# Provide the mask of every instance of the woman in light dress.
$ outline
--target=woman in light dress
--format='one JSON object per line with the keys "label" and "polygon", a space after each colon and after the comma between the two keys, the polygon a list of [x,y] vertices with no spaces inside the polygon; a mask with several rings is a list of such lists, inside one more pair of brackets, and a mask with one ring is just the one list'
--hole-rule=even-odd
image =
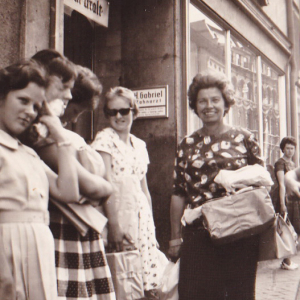
{"label": "woman in light dress", "polygon": [[145,296],[154,299],[157,297],[156,290],[160,283],[160,273],[157,244],[155,233],[155,229],[152,212],[151,196],[148,189],[146,176],[149,159],[145,142],[130,133],[132,124],[138,113],[138,108],[136,103],[136,99],[132,91],[123,87],[114,87],[106,95],[104,105],[104,114],[108,118],[110,126],[97,133],[94,141],[91,146],[101,153],[106,167],[108,180],[113,184],[115,191],[109,199],[104,205],[105,211],[108,218],[108,249],[111,251],[120,251],[133,249],[135,246],[139,251],[142,263]]}

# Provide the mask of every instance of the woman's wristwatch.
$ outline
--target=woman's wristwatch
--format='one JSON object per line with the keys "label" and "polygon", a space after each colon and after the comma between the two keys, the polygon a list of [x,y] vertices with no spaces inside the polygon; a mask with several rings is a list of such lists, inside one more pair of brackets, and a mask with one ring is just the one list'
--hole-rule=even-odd
{"label": "woman's wristwatch", "polygon": [[169,247],[172,247],[179,246],[183,243],[183,239],[181,238],[177,238],[179,239],[174,239],[169,241]]}

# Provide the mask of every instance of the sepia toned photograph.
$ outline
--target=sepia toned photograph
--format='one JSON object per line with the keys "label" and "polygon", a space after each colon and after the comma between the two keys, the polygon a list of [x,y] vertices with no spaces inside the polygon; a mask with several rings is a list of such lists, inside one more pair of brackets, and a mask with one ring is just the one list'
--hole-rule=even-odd
{"label": "sepia toned photograph", "polygon": [[300,300],[300,147],[300,0],[0,0],[0,164],[0,300]]}

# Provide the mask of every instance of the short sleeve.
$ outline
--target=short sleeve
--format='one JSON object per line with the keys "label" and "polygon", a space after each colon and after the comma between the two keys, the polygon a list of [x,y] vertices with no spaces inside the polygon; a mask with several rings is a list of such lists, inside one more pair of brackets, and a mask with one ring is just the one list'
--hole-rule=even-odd
{"label": "short sleeve", "polygon": [[145,145],[143,157],[145,162],[147,165],[150,164],[150,161],[148,153],[146,146]]}
{"label": "short sleeve", "polygon": [[177,148],[177,152],[174,164],[173,183],[173,190],[172,194],[175,195],[186,197],[187,193],[185,187],[185,177],[184,177],[186,165],[187,165],[187,161],[184,153],[185,143],[185,139],[183,139]]}
{"label": "short sleeve", "polygon": [[150,162],[150,161],[147,149],[146,143],[142,140],[138,138],[134,137],[136,136],[131,135],[133,139],[137,152],[138,150],[138,155],[142,160],[142,161],[148,165]]}
{"label": "short sleeve", "polygon": [[93,142],[92,141],[91,147],[97,151],[105,152],[109,154],[112,154],[113,145],[113,141],[112,137],[109,133],[104,131],[99,131],[101,132],[98,132]]}
{"label": "short sleeve", "polygon": [[283,160],[281,159],[280,159],[275,163],[274,170],[274,171],[276,175],[278,171],[284,171],[285,174],[285,164]]}
{"label": "short sleeve", "polygon": [[257,141],[254,134],[246,130],[244,130],[245,139],[244,140],[245,146],[247,150],[247,155],[248,165],[252,165],[257,164],[264,166],[265,165],[264,160],[261,156],[261,150]]}

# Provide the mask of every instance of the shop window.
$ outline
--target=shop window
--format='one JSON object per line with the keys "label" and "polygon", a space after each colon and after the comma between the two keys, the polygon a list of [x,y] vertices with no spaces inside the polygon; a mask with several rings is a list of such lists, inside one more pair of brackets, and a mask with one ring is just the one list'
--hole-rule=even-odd
{"label": "shop window", "polygon": [[[207,16],[190,2],[189,9],[189,28],[187,53],[188,61],[187,81],[189,85],[195,75],[205,70],[210,69],[230,75],[233,87],[234,87],[236,104],[232,108],[230,114],[227,120],[232,126],[240,126],[246,128],[255,134],[256,138],[260,141],[260,145],[267,164],[274,164],[280,155],[279,147],[280,139],[279,100],[279,80],[280,74],[270,63],[260,57],[260,54],[248,43],[236,34],[234,34],[228,29],[223,28],[212,19]],[[198,129],[201,125],[200,119],[190,112],[188,118],[188,134]]]}
{"label": "shop window", "polygon": [[264,156],[268,164],[277,160],[280,156],[280,150],[279,145],[280,141],[279,128],[279,109],[278,86],[278,73],[272,68],[264,61],[262,61],[263,68],[266,72],[262,76],[262,84],[263,88],[266,92],[263,98],[262,104],[263,124],[263,142]]}
{"label": "shop window", "polygon": [[232,125],[241,126],[249,129],[258,136],[258,122],[255,121],[255,117],[257,120],[258,112],[258,102],[257,89],[254,88],[257,86],[257,77],[255,64],[256,62],[255,54],[242,42],[237,38],[231,35],[230,38],[230,51],[240,58],[241,64],[235,62],[231,62],[230,67],[230,71],[232,76],[236,77],[240,83],[235,91],[236,105],[232,107]]}
{"label": "shop window", "polygon": [[[195,75],[203,71],[208,69],[220,72],[225,73],[225,31],[210,19],[192,5],[191,4],[189,17],[190,21],[190,44],[189,58],[190,56],[189,67],[188,82],[190,83]],[[192,112],[189,116],[189,131],[193,131],[197,129],[201,126],[201,122],[197,116]]]}

